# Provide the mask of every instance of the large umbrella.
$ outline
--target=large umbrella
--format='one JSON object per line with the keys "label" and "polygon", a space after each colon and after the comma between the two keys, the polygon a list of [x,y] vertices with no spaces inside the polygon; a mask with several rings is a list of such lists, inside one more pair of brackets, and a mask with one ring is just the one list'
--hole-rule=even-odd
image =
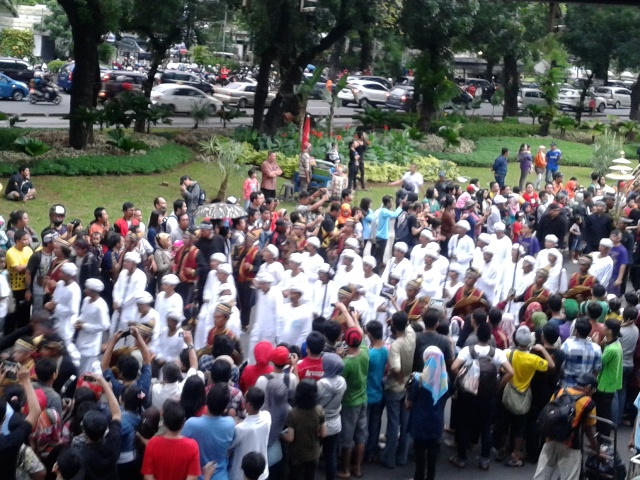
{"label": "large umbrella", "polygon": [[207,217],[214,220],[222,219],[226,218],[235,219],[247,216],[247,212],[240,206],[236,204],[231,204],[219,202],[198,207],[194,215],[196,217]]}

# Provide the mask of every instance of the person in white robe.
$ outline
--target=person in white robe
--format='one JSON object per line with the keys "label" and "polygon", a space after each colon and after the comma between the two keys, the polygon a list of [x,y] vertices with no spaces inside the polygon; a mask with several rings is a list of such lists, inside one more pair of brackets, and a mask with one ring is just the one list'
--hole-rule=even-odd
{"label": "person in white robe", "polygon": [[182,310],[175,310],[167,312],[166,317],[167,326],[162,331],[159,337],[152,342],[151,349],[155,353],[154,360],[160,364],[164,364],[168,362],[173,362],[179,359],[180,352],[186,348],[184,337],[184,332],[180,325],[181,325],[185,318]]}
{"label": "person in white robe", "polygon": [[311,289],[318,279],[318,270],[324,263],[324,259],[317,252],[318,248],[320,248],[320,242],[317,236],[308,237],[305,247],[306,251],[302,253],[302,267],[309,280],[309,286]]}
{"label": "person in white robe", "polygon": [[496,301],[504,301],[508,296],[515,283],[515,279],[518,270],[522,269],[522,260],[526,250],[517,243],[512,246],[511,256],[509,261],[503,263],[502,266],[501,280],[499,284],[496,299]]}
{"label": "person in white robe", "polygon": [[66,262],[60,268],[60,279],[57,283],[51,300],[44,305],[44,308],[52,313],[56,320],[55,324],[55,328],[58,334],[63,340],[67,349],[72,357],[73,362],[78,368],[80,360],[80,354],[73,343],[74,325],[77,319],[82,298],[81,290],[75,279],[78,272],[76,265],[71,262]]}
{"label": "person in white robe", "polygon": [[277,338],[278,342],[284,342],[290,345],[302,346],[311,330],[313,318],[312,310],[309,303],[302,302],[302,296],[306,294],[307,290],[306,285],[294,284],[289,287],[289,303],[283,305],[278,322],[278,329]]}
{"label": "person in white robe", "polygon": [[395,297],[395,305],[401,305],[405,301],[407,297],[405,289],[400,286],[400,279],[399,272],[391,271],[389,278],[389,282],[383,285],[380,294],[376,303],[376,320],[380,321],[384,327],[385,334],[385,338],[387,338],[389,334],[389,329],[387,321],[396,311],[392,297]]}
{"label": "person in white robe", "polygon": [[328,320],[331,316],[334,308],[333,305],[338,301],[338,291],[339,287],[337,283],[331,279],[332,270],[330,264],[324,263],[318,270],[318,279],[315,283],[312,292],[312,309],[313,313],[316,317],[321,316]]}
{"label": "person in white robe", "polygon": [[[528,287],[534,283],[535,277],[535,272],[534,268],[536,260],[533,256],[523,256],[521,267],[516,270],[516,280],[513,288],[515,297],[518,297],[523,294]],[[514,318],[518,318],[519,311],[524,302],[516,302],[512,300],[512,301],[508,303],[505,309],[507,313],[510,313]]]}
{"label": "person in white robe", "polygon": [[420,233],[418,239],[418,243],[411,251],[410,256],[410,260],[415,270],[422,268],[424,261],[424,256],[426,255],[427,249],[430,246],[434,239],[433,234],[431,230],[424,228]]}
{"label": "person in white robe", "polygon": [[544,285],[545,288],[549,290],[552,294],[566,292],[568,284],[566,271],[563,266],[563,257],[559,250],[554,248],[548,250],[549,263],[546,268],[549,274],[548,278]]}
{"label": "person in white robe", "polygon": [[[463,281],[466,269],[456,262],[451,262],[449,266],[449,271],[448,278],[445,284],[443,299],[447,302],[453,298],[458,289],[464,286],[464,282]],[[445,314],[450,318],[453,308],[446,308]]]}
{"label": "person in white robe", "polygon": [[504,223],[500,222],[494,225],[495,231],[491,243],[493,251],[495,252],[494,257],[494,261],[498,264],[502,264],[508,262],[511,256],[512,242],[510,238],[506,234],[506,227]]}
{"label": "person in white robe", "polygon": [[557,236],[551,234],[544,237],[544,248],[537,253],[536,258],[536,264],[534,270],[536,271],[543,268],[547,267],[549,263],[549,259],[548,254],[550,249],[556,248],[558,244],[558,240]]}
{"label": "person in white robe", "polygon": [[[127,330],[132,326],[138,327],[140,332],[144,332],[142,326],[146,326],[144,330],[146,333],[146,328],[149,328],[151,333],[151,338],[153,341],[156,326],[159,324],[159,314],[152,306],[154,302],[153,296],[146,291],[144,291],[139,293],[136,299],[136,303],[138,315],[135,321],[124,326],[123,330]],[[136,343],[132,334],[121,338],[116,345],[118,347],[124,346],[133,347]]]}
{"label": "person in white robe", "polygon": [[599,249],[597,253],[592,253],[591,257],[593,261],[588,273],[596,277],[601,285],[608,286],[612,276],[614,263],[612,257],[610,256],[610,252],[613,247],[613,242],[608,238],[602,238],[599,243]]}
{"label": "person in white robe", "polygon": [[277,331],[278,319],[283,306],[283,297],[281,291],[272,287],[274,280],[270,273],[264,272],[256,276],[255,283],[257,287],[256,296],[256,300],[251,312],[249,354],[249,362],[254,365],[255,361],[253,353],[256,344],[260,341],[268,341],[275,345],[277,342]]}
{"label": "person in white robe", "polygon": [[279,289],[281,288],[285,278],[285,270],[283,264],[278,261],[279,255],[279,250],[275,245],[271,244],[263,248],[260,253],[264,262],[259,267],[258,273],[269,272],[274,279],[274,283],[273,287]]}
{"label": "person in white robe", "polygon": [[242,333],[242,328],[239,309],[236,305],[236,294],[233,294],[229,284],[222,284],[220,287],[218,300],[220,303],[224,303],[231,306],[227,327],[233,332],[236,337],[240,337]]}
{"label": "person in white robe", "polygon": [[[281,287],[285,303],[289,303],[288,294],[289,289],[293,284],[302,285],[303,288],[307,288],[309,283],[307,275],[304,272],[301,267],[303,259],[302,254],[297,252],[290,255],[288,264],[289,269],[285,270],[284,277]],[[305,303],[310,299],[305,292],[303,296]]]}
{"label": "person in white robe", "polygon": [[477,270],[480,270],[484,264],[484,258],[483,251],[484,247],[489,246],[491,243],[493,236],[487,233],[481,233],[476,241],[476,247],[474,251],[473,259],[471,263],[471,267]]}
{"label": "person in white robe", "polygon": [[112,335],[119,330],[127,331],[130,323],[136,323],[138,316],[138,310],[136,301],[139,294],[145,291],[147,280],[145,273],[137,267],[141,260],[139,254],[135,252],[127,252],[123,260],[122,269],[119,274],[113,289],[113,308],[114,312],[112,316],[110,334]]}
{"label": "person in white robe", "polygon": [[154,307],[156,311],[158,311],[160,319],[159,323],[154,329],[154,339],[158,337],[160,334],[167,326],[166,318],[169,312],[182,311],[184,306],[183,298],[176,291],[176,287],[180,282],[179,278],[174,274],[166,274],[162,279],[161,291],[156,298]]}
{"label": "person in white robe", "polygon": [[218,268],[221,264],[226,263],[226,256],[221,253],[216,253],[211,255],[209,263],[210,269],[203,288],[202,303],[199,310],[196,323],[196,330],[194,336],[194,347],[199,350],[205,346],[207,330],[205,331],[208,316],[210,315],[218,300],[218,294],[221,283],[218,273]]}
{"label": "person in white robe", "polygon": [[357,256],[356,252],[350,249],[345,249],[340,256],[341,262],[334,277],[334,281],[340,286],[346,285],[352,283],[363,283],[364,273],[361,267],[357,267],[355,260]]}
{"label": "person in white robe", "polygon": [[101,373],[98,358],[101,348],[103,332],[109,330],[110,319],[108,307],[104,299],[100,298],[100,294],[104,289],[104,283],[98,279],[90,278],[85,281],[84,295],[85,294],[79,314],[73,326],[75,330],[75,338],[74,342],[80,354],[80,363],[79,372]]}
{"label": "person in white robe", "polygon": [[420,277],[422,280],[420,286],[419,297],[442,298],[443,291],[445,284],[446,269],[443,273],[440,268],[434,266],[435,263],[440,257],[439,253],[434,249],[430,247],[424,259],[424,265],[422,269],[414,273],[416,278]]}
{"label": "person in white robe", "polygon": [[495,251],[493,245],[484,247],[483,252],[485,262],[481,270],[481,276],[477,279],[476,287],[484,293],[490,305],[494,305],[496,297],[496,293],[501,276],[501,270],[502,266],[495,261]]}
{"label": "person in white robe", "polygon": [[448,257],[450,261],[454,261],[463,266],[465,270],[469,267],[473,259],[475,246],[472,238],[467,235],[467,233],[471,228],[469,222],[465,220],[461,220],[456,223],[456,229],[457,233],[452,236],[448,244]]}
{"label": "person in white robe", "polygon": [[393,245],[392,256],[388,261],[381,277],[383,283],[389,283],[389,277],[391,272],[394,272],[399,278],[399,286],[404,289],[407,282],[413,277],[413,266],[409,260],[405,256],[408,251],[408,245],[404,242],[399,242]]}
{"label": "person in white robe", "polygon": [[376,264],[375,257],[368,255],[363,258],[363,262],[364,276],[363,280],[364,297],[368,305],[368,309],[366,315],[361,319],[363,326],[370,321],[376,318],[375,310],[376,306],[375,303],[379,296],[382,285],[381,278],[374,271]]}

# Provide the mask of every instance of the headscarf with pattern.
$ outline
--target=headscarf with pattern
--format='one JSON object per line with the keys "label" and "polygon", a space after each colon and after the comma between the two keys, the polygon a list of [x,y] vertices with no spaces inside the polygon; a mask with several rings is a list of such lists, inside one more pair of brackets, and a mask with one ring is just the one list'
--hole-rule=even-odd
{"label": "headscarf with pattern", "polygon": [[419,376],[422,386],[431,393],[434,405],[448,392],[448,377],[443,353],[437,346],[428,346],[423,355],[424,365],[423,371]]}

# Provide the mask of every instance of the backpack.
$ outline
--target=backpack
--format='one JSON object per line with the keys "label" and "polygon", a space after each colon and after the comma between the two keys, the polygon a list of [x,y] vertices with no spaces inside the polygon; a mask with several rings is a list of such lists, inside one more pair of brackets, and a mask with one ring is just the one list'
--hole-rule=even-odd
{"label": "backpack", "polygon": [[206,194],[205,190],[201,187],[200,189],[200,193],[198,197],[198,206],[201,206],[205,204],[206,202]]}
{"label": "backpack", "polygon": [[536,424],[539,431],[544,436],[553,440],[562,441],[568,440],[571,436],[574,428],[574,424],[577,411],[576,406],[577,401],[585,395],[573,395],[564,390],[562,394],[558,395],[553,399],[543,408],[538,417]]}
{"label": "backpack", "polygon": [[370,225],[370,232],[369,241],[374,245],[378,242],[376,237],[378,226],[378,219],[379,211],[377,215],[374,212],[374,217]]}
{"label": "backpack", "polygon": [[460,387],[465,391],[481,398],[489,398],[495,396],[498,386],[498,369],[494,363],[493,358],[495,354],[495,348],[491,346],[488,354],[483,357],[479,357],[474,345],[468,348],[472,359],[472,364],[463,371],[460,375]]}

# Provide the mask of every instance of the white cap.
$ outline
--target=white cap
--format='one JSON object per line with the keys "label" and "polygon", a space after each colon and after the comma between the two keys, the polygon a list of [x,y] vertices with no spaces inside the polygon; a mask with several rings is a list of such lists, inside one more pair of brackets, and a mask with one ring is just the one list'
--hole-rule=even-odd
{"label": "white cap", "polygon": [[504,223],[502,222],[498,222],[494,224],[494,230],[496,231],[500,231],[504,232],[506,229],[506,227]]}
{"label": "white cap", "polygon": [[435,259],[436,259],[439,257],[439,253],[437,250],[433,249],[427,249],[425,253],[425,257],[429,257]]}
{"label": "white cap", "polygon": [[518,251],[520,255],[524,255],[525,251],[526,252],[525,248],[518,243],[514,243],[512,246],[512,251]]}
{"label": "white cap", "polygon": [[74,262],[67,262],[62,265],[61,270],[62,273],[71,276],[75,276],[77,273],[78,269]]}
{"label": "white cap", "polygon": [[602,238],[599,243],[600,246],[603,246],[607,248],[612,248],[613,246],[613,242],[608,238]]}
{"label": "white cap", "polygon": [[314,236],[307,239],[307,244],[314,246],[316,248],[320,248],[320,242],[318,238]]}
{"label": "white cap", "polygon": [[490,234],[486,233],[482,233],[478,236],[478,240],[488,245],[489,244],[491,243],[492,238]]}
{"label": "white cap", "polygon": [[143,291],[136,296],[136,303],[139,305],[145,304],[149,304],[153,303],[154,300],[152,295],[149,292]]}
{"label": "white cap", "polygon": [[274,281],[274,279],[271,273],[264,271],[266,272],[260,272],[256,277],[256,282],[264,283],[268,283],[272,284]]}
{"label": "white cap", "polygon": [[301,264],[303,260],[303,257],[301,253],[295,252],[297,253],[292,253],[289,258],[289,261],[297,264]]}
{"label": "white cap", "polygon": [[434,251],[438,254],[441,250],[439,243],[435,242],[434,242],[427,244],[426,249],[428,251]]}
{"label": "white cap", "polygon": [[139,254],[137,252],[133,251],[125,254],[124,259],[124,261],[131,261],[136,264],[140,263],[141,262],[141,258]]}
{"label": "white cap", "polygon": [[271,244],[264,248],[268,251],[268,252],[272,254],[275,259],[278,259],[279,255],[279,251],[277,247],[275,245]]}
{"label": "white cap", "polygon": [[345,258],[351,259],[351,260],[355,259],[356,255],[356,253],[352,250],[348,249],[344,249],[342,253],[342,257]]}
{"label": "white cap", "polygon": [[318,273],[330,273],[332,269],[331,270],[331,265],[327,263],[323,263],[318,269]]}
{"label": "white cap", "polygon": [[483,248],[482,251],[483,254],[488,254],[495,255],[495,250],[492,246],[488,245]]}
{"label": "white cap", "polygon": [[289,291],[297,292],[301,294],[302,296],[304,293],[304,287],[298,284],[291,284],[293,285],[289,286]]}
{"label": "white cap", "polygon": [[553,243],[556,244],[558,243],[558,238],[556,235],[550,234],[545,236],[544,241],[546,242],[548,241]]}
{"label": "white cap", "polygon": [[393,250],[397,250],[402,252],[405,253],[408,251],[408,245],[404,242],[399,242],[395,244],[394,243]]}
{"label": "white cap", "polygon": [[504,196],[500,195],[496,195],[493,200],[495,204],[499,204],[506,203],[507,201],[507,200]]}
{"label": "white cap", "polygon": [[429,240],[433,240],[433,233],[428,229],[423,229],[420,234],[420,237],[426,238]]}
{"label": "white cap", "polygon": [[179,278],[174,274],[168,274],[162,277],[162,279],[161,283],[164,285],[177,286],[180,282]]}
{"label": "white cap", "polygon": [[389,274],[389,278],[392,278],[400,280],[401,278],[401,273],[396,270],[392,270]]}
{"label": "white cap", "polygon": [[469,222],[465,220],[461,220],[456,223],[456,226],[464,229],[468,232],[471,228]]}
{"label": "white cap", "polygon": [[344,246],[356,250],[359,248],[359,244],[357,239],[352,237],[349,238],[345,240]]}
{"label": "white cap", "polygon": [[368,255],[363,257],[363,264],[370,265],[368,266],[374,267],[377,265],[377,261],[376,261],[375,257],[371,256],[372,255]]}
{"label": "white cap", "polygon": [[102,292],[104,289],[104,285],[102,281],[98,279],[92,278],[90,278],[86,280],[84,285],[86,289],[88,289],[98,293]]}
{"label": "white cap", "polygon": [[231,265],[227,263],[223,263],[218,266],[217,271],[224,274],[231,275],[233,271]]}
{"label": "white cap", "polygon": [[462,276],[463,275],[465,271],[465,267],[462,265],[456,262],[451,262],[449,266],[449,271],[455,272],[456,273],[460,276]]}
{"label": "white cap", "polygon": [[173,310],[168,312],[166,317],[168,321],[170,319],[174,320],[178,322],[181,322],[186,319],[182,311],[177,310]]}
{"label": "white cap", "polygon": [[211,255],[209,260],[212,261],[218,261],[219,263],[223,263],[227,262],[227,256],[222,253],[218,252]]}
{"label": "white cap", "polygon": [[535,265],[536,260],[535,259],[533,256],[528,255],[523,258],[523,262],[529,263],[531,265]]}

